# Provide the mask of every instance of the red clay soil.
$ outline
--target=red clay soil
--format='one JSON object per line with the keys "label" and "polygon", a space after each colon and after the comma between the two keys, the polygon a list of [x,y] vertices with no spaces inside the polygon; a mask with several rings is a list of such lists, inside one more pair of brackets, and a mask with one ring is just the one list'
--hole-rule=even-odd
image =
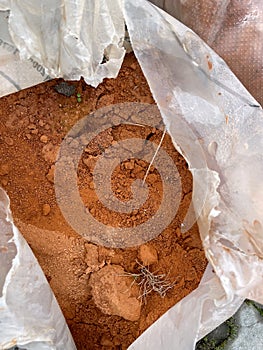
{"label": "red clay soil", "polygon": [[[126,102],[154,103],[147,83],[133,54],[128,54],[125,59],[121,71],[116,79],[107,79],[96,89],[88,86],[82,81],[69,83],[77,88],[71,98],[58,93],[53,88],[62,80],[53,80],[0,99],[0,184],[8,193],[15,222],[36,256],[60,305],[76,343],[78,349],[125,349],[148,327],[171,307],[197,287],[207,264],[196,224],[186,233],[182,233],[180,228],[191,201],[192,189],[192,177],[184,160],[173,147],[170,137],[166,135],[162,144],[163,149],[171,156],[180,174],[182,185],[182,195],[178,212],[169,226],[154,239],[138,247],[120,249],[98,246],[84,239],[71,228],[62,215],[56,200],[54,185],[54,170],[58,149],[64,137],[77,121],[97,109],[108,105]],[[98,201],[92,181],[92,172],[101,148],[105,148],[127,137],[140,137],[159,144],[162,132],[153,128],[136,125],[123,125],[111,128],[93,140],[93,144],[84,153],[78,169],[79,190],[86,207],[96,219],[114,227],[132,227],[148,220],[157,210],[162,196],[162,182],[157,170],[151,168],[147,181],[149,188],[149,198],[144,205],[144,217],[141,210],[131,214],[112,214]],[[131,193],[129,189],[133,179],[144,178],[148,165],[145,161],[129,159],[116,167],[112,181],[112,187],[118,198],[124,201],[130,198]],[[138,273],[140,267],[138,263],[143,264],[153,271],[166,275],[168,280],[174,285],[163,298],[157,292],[151,292],[145,300],[139,301],[138,297],[141,292],[132,277],[124,276],[126,272]],[[81,96],[78,102],[77,93]]]}

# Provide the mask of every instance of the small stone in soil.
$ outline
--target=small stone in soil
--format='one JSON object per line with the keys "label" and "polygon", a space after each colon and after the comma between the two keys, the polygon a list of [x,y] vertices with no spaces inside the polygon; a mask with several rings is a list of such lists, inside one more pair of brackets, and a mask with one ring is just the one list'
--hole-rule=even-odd
{"label": "small stone in soil", "polygon": [[75,94],[75,90],[76,90],[75,86],[68,84],[70,83],[64,82],[62,82],[54,86],[54,90],[60,94],[64,95],[65,96],[69,97]]}
{"label": "small stone in soil", "polygon": [[42,212],[44,216],[46,216],[50,213],[51,209],[51,208],[49,204],[44,204],[42,208]]}
{"label": "small stone in soil", "polygon": [[47,123],[44,127],[45,130],[49,130],[50,129],[50,125],[48,124]]}
{"label": "small stone in soil", "polygon": [[139,249],[139,258],[144,266],[147,266],[155,263],[158,262],[158,256],[157,252],[155,248],[149,245],[141,245]]}
{"label": "small stone in soil", "polygon": [[35,130],[37,128],[35,124],[29,124],[28,127],[28,129],[33,130]]}
{"label": "small stone in soil", "polygon": [[37,135],[39,131],[38,129],[33,129],[32,131],[31,129],[31,134]]}
{"label": "small stone in soil", "polygon": [[1,183],[4,187],[5,186],[8,184],[8,180],[6,179],[2,179]]}
{"label": "small stone in soil", "polygon": [[96,161],[97,157],[95,157],[89,156],[88,158],[84,158],[83,161],[83,162],[88,168],[93,169],[96,163]]}
{"label": "small stone in soil", "polygon": [[136,70],[137,66],[137,64],[136,63],[132,63],[130,66],[130,67],[132,70]]}
{"label": "small stone in soil", "polygon": [[92,288],[92,295],[96,305],[103,313],[111,315],[117,315],[122,317],[127,320],[134,321],[138,320],[140,316],[141,304],[138,299],[139,293],[139,288],[135,283],[132,286],[133,278],[124,276],[125,271],[120,265],[107,265],[97,272],[93,273],[90,278],[90,285]]}
{"label": "small stone in soil", "polygon": [[131,160],[130,161],[125,163],[125,165],[124,165],[127,170],[133,170],[134,168],[134,160],[135,159]]}
{"label": "small stone in soil", "polygon": [[90,267],[94,267],[99,265],[99,257],[98,248],[96,245],[88,243],[85,243],[85,248],[87,253],[86,254],[85,260],[86,264]]}
{"label": "small stone in soil", "polygon": [[46,135],[42,135],[40,138],[40,141],[44,143],[47,143],[48,141],[48,137]]}
{"label": "small stone in soil", "polygon": [[0,167],[0,176],[7,175],[9,171],[9,168],[7,164],[2,164]]}
{"label": "small stone in soil", "polygon": [[59,148],[59,146],[55,145],[54,145],[50,142],[43,146],[42,153],[45,160],[45,161],[53,163],[56,161],[57,155]]}
{"label": "small stone in soil", "polygon": [[54,183],[54,179],[55,165],[52,165],[49,170],[47,175],[46,176],[47,180],[51,183]]}

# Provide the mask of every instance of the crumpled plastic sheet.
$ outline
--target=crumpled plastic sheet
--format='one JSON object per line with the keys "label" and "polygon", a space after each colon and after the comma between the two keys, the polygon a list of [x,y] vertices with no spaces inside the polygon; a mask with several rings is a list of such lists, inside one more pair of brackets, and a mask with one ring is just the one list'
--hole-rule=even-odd
{"label": "crumpled plastic sheet", "polygon": [[197,33],[201,38],[225,60],[231,69],[245,86],[261,105],[263,104],[263,71],[262,67],[263,45],[263,33],[262,29],[263,15],[263,11],[262,0],[245,1],[229,0],[152,0],[150,1],[181,21],[186,25]]}
{"label": "crumpled plastic sheet", "polygon": [[[263,188],[261,179],[263,174],[263,125],[262,110],[259,104],[246,90],[220,57],[186,26],[145,0],[127,0],[112,2],[112,8],[107,7],[103,1],[99,1],[93,6],[103,7],[111,19],[106,27],[97,33],[100,55],[104,52],[99,45],[103,40],[98,33],[103,33],[107,37],[113,39],[112,32],[106,34],[102,31],[114,28],[116,23],[126,22],[135,54],[141,66],[175,146],[185,156],[194,177],[193,203],[205,252],[209,263],[205,274],[198,288],[168,311],[131,345],[129,349],[194,349],[196,341],[205,335],[233,314],[246,297],[263,304],[262,284],[263,280],[262,246],[263,242],[262,216],[263,202]],[[48,57],[42,54],[51,49],[46,35],[53,28],[42,26],[41,41],[38,40],[39,28],[35,28],[36,23],[51,24],[51,10],[47,14],[47,18],[42,17],[47,9],[36,10],[36,3],[28,0],[21,10],[17,1],[11,1],[10,29],[13,41],[22,52],[23,57],[34,56],[51,71],[75,80],[80,73],[87,80],[90,76],[86,74],[92,70],[93,78],[100,71],[97,82],[108,75],[108,70],[102,71],[94,65],[86,70],[81,65],[83,57],[88,58],[87,50],[82,58],[78,45],[78,39],[81,46],[84,42],[80,36],[74,41],[72,35],[82,33],[82,27],[94,34],[97,23],[87,29],[90,18],[86,10],[91,3],[82,1],[63,2],[66,8],[72,8],[72,16],[61,18],[61,36],[59,42],[60,62],[55,55]],[[116,29],[114,39],[116,51],[123,49],[115,43],[120,43],[124,37]],[[186,230],[191,224],[191,218],[186,218],[181,230]],[[14,19],[20,17],[24,28],[14,26]],[[36,35],[27,35],[31,16],[33,17],[32,33]],[[59,16],[59,2],[51,2],[55,12]],[[71,21],[77,18],[81,21],[72,24],[74,30],[68,34],[66,28],[71,28]],[[119,57],[113,75],[117,73],[123,57]],[[62,45],[71,51],[64,55]],[[116,13],[113,9],[113,3],[120,9]],[[94,56],[96,56],[96,44],[93,39]],[[92,15],[93,22],[98,17]],[[80,16],[84,10],[86,16]],[[107,46],[111,42],[107,39]],[[32,7],[32,11],[26,11]]]}
{"label": "crumpled plastic sheet", "polygon": [[9,206],[9,200],[4,190],[0,188],[0,299],[0,349],[5,350],[17,345],[23,347],[25,344],[27,350],[35,349],[42,350],[72,350],[76,349],[72,338],[62,313],[46,279],[37,261],[28,245],[14,224],[12,218]]}
{"label": "crumpled plastic sheet", "polygon": [[22,1],[6,1],[0,1],[0,11],[10,10],[9,24],[9,31],[22,60],[32,59],[34,65],[40,63],[51,78],[62,77],[66,79],[78,80],[83,76],[88,84],[97,87],[105,77],[113,78],[117,76],[125,54],[125,50],[123,45],[125,34],[125,28],[123,19],[121,15],[121,1],[73,1],[52,0]]}
{"label": "crumpled plastic sheet", "polygon": [[31,57],[30,59],[26,60],[21,60],[19,55],[19,51],[15,45],[9,33],[8,29],[8,25],[9,11],[0,11],[0,97],[23,89],[50,79],[50,78],[45,67],[36,60]]}

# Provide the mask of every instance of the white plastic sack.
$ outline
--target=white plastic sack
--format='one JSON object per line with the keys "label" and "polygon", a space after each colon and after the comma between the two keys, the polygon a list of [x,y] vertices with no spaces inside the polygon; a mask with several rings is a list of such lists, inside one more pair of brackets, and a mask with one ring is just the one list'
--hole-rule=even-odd
{"label": "white plastic sack", "polygon": [[[34,69],[42,74],[42,80],[36,80],[32,77],[31,86],[49,78],[62,77],[66,79],[79,79],[83,75],[87,83],[95,87],[106,77],[116,78],[125,54],[124,44],[125,30],[121,6],[121,1],[66,1],[58,0],[34,1],[28,0],[23,2],[17,1],[0,1],[0,10],[10,10],[10,14],[8,26],[12,38],[11,43],[9,38],[3,40],[12,45],[13,41],[18,50],[24,66],[29,58]],[[0,44],[0,49],[8,49]],[[5,30],[1,30],[0,39],[3,34]],[[19,70],[18,76],[23,71]],[[1,28],[5,28],[4,23]]]}
{"label": "white plastic sack", "polygon": [[17,48],[14,44],[10,36],[8,29],[8,25],[9,11],[0,11],[0,97],[20,90],[36,84],[50,79],[50,78],[42,64],[41,64],[32,58],[28,60],[20,60],[19,52]]}
{"label": "white plastic sack", "polygon": [[9,200],[5,192],[0,187],[0,349],[5,350],[17,345],[22,347],[26,346],[27,350],[35,349],[42,350],[73,350],[75,347],[73,340],[61,311],[46,279],[37,261],[28,245],[13,223],[9,207]]}
{"label": "white plastic sack", "polygon": [[[127,25],[135,54],[142,68],[169,132],[177,149],[182,153],[188,162],[194,181],[193,202],[206,255],[210,263],[200,286],[166,313],[132,344],[130,349],[194,349],[195,342],[233,314],[246,297],[263,304],[262,282],[263,277],[262,254],[263,232],[262,225],[263,191],[261,180],[263,173],[262,150],[262,138],[263,128],[262,109],[233,74],[222,60],[190,30],[178,21],[144,0],[126,0],[122,3],[118,1],[112,2],[110,8],[102,1],[98,1],[94,7],[103,8],[110,25],[105,28],[108,45],[112,40],[114,48],[120,55],[116,61],[110,55],[107,63],[109,70],[104,70],[97,58],[95,69],[88,57],[91,44],[82,39],[79,35],[84,27],[90,38],[96,25],[96,19],[102,20],[101,16],[97,16],[95,11],[90,18],[86,10],[91,2],[81,1],[58,1],[51,5],[58,10],[44,17],[45,9],[36,11],[36,3],[28,0],[21,9],[15,0],[10,3],[11,12],[10,27],[12,39],[22,53],[22,57],[35,57],[54,74],[74,79],[83,74],[86,81],[96,85],[102,78],[110,75],[110,62],[117,63],[112,70],[112,76],[116,75],[122,60],[122,48],[123,34],[115,28],[123,28],[124,18]],[[51,18],[55,12],[57,18],[54,23],[62,38],[51,45],[47,35],[54,30]],[[96,52],[105,53],[101,46],[102,38],[98,35],[93,41],[94,57]],[[72,8],[72,16],[60,18],[61,8]],[[14,19],[21,17],[24,26],[15,25]],[[187,229],[193,218],[187,217],[183,228]],[[36,26],[36,18],[42,29],[41,36]],[[58,58],[51,50],[56,48],[60,54]],[[95,23],[94,27],[88,26],[91,17]],[[32,17],[32,29],[27,25]],[[65,46],[70,50],[70,55],[66,54]],[[50,52],[50,57],[45,56],[44,52]],[[76,27],[76,18],[81,18]],[[76,28],[68,33],[67,28]],[[114,4],[118,10],[114,13]]]}

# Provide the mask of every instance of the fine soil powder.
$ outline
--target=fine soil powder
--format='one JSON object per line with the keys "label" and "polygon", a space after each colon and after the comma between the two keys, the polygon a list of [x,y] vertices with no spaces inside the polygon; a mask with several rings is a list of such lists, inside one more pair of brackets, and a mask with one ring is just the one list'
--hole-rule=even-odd
{"label": "fine soil powder", "polygon": [[[146,329],[171,307],[197,287],[207,264],[196,223],[185,233],[181,233],[181,227],[192,198],[192,177],[182,156],[175,150],[170,138],[166,133],[161,146],[171,157],[180,175],[182,191],[178,211],[171,223],[155,238],[138,246],[126,248],[113,248],[95,244],[87,240],[74,231],[64,218],[57,203],[54,182],[54,174],[57,155],[62,141],[78,120],[103,107],[128,102],[137,102],[153,105],[154,103],[149,87],[133,54],[128,54],[125,59],[117,79],[107,79],[95,89],[85,84],[83,80],[69,83],[75,90],[71,96],[60,94],[57,87],[63,80],[53,80],[0,99],[0,184],[10,196],[12,213],[16,224],[34,252],[59,303],[73,336],[78,349],[126,349]],[[124,139],[138,137],[159,144],[163,133],[155,127],[138,125],[131,117],[126,125],[116,125],[97,135],[85,149],[78,167],[78,181],[79,193],[86,208],[96,220],[112,227],[134,227],[149,220],[156,212],[161,202],[163,187],[159,172],[152,165],[146,179],[149,190],[149,196],[143,207],[130,213],[120,213],[112,212],[103,206],[98,199],[92,176],[95,165],[102,151]],[[143,179],[149,166],[146,161],[134,158],[120,162],[112,174],[111,187],[117,198],[124,202],[132,198],[131,185],[135,179]],[[163,295],[153,290],[143,298],[144,287],[138,284],[142,281],[140,274],[146,269],[161,277],[171,287]]]}

